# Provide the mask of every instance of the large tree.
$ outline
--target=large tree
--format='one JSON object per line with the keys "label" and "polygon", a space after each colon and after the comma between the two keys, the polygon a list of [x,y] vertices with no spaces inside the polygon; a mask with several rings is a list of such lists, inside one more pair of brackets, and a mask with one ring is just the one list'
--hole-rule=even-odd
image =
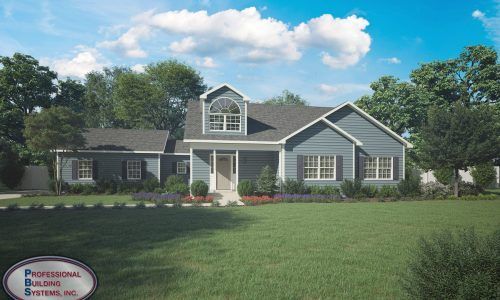
{"label": "large tree", "polygon": [[10,142],[19,143],[23,143],[24,139],[22,134],[23,126],[23,114],[21,110],[17,108],[11,103],[0,99],[0,137],[2,137],[6,140]]}
{"label": "large tree", "polygon": [[84,109],[85,86],[79,81],[68,78],[65,80],[59,80],[57,87],[57,93],[54,99],[54,105],[65,106],[78,113],[82,113]]}
{"label": "large tree", "polygon": [[435,169],[452,168],[454,171],[454,195],[459,196],[458,184],[459,182],[459,170],[467,170],[468,167],[491,161],[491,160],[500,156],[500,118],[498,118],[498,114],[492,106],[485,105],[469,108],[461,102],[457,102],[450,108],[441,108],[434,106],[429,109],[427,121],[422,129],[422,142],[419,156],[421,165],[427,169]]}
{"label": "large tree", "polygon": [[31,114],[37,107],[50,107],[52,100],[52,94],[56,92],[54,81],[57,77],[56,73],[52,71],[46,66],[40,66],[38,61],[31,56],[18,53],[15,53],[12,57],[0,56],[0,63],[2,67],[0,69],[0,98],[12,104],[19,109],[26,115]]}
{"label": "large tree", "polygon": [[281,95],[275,96],[265,100],[263,103],[265,104],[274,105],[295,105],[304,106],[308,105],[308,102],[299,95],[293,93],[288,90],[284,89],[286,90],[283,90]]}
{"label": "large tree", "polygon": [[61,193],[62,181],[58,174],[61,174],[62,167],[68,162],[64,158],[66,153],[75,150],[84,146],[85,142],[83,135],[83,130],[84,122],[80,115],[68,108],[55,106],[41,111],[40,113],[28,116],[25,120],[25,129],[24,134],[26,138],[28,146],[35,150],[49,153],[53,167],[55,186],[58,195]]}

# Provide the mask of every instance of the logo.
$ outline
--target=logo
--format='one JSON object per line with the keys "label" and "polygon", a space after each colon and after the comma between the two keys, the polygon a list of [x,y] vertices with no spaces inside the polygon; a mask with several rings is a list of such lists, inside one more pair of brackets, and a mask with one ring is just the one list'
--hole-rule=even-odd
{"label": "logo", "polygon": [[39,256],[20,261],[7,270],[3,278],[3,285],[6,293],[14,299],[80,299],[87,299],[94,293],[97,287],[97,278],[92,269],[81,262],[70,258],[58,256]]}

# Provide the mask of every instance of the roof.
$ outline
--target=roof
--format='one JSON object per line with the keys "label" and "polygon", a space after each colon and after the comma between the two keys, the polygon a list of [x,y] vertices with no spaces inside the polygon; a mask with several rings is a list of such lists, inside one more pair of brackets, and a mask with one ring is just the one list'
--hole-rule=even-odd
{"label": "roof", "polygon": [[219,85],[212,88],[206,92],[201,95],[200,94],[200,99],[207,99],[208,95],[218,90],[223,87],[226,87],[230,89],[234,92],[238,94],[242,97],[244,101],[249,101],[250,99],[250,98],[241,92],[234,88],[234,87],[227,83],[223,83]]}
{"label": "roof", "polygon": [[166,142],[168,138],[169,134],[168,130],[131,129],[103,128],[86,128],[83,134],[86,140],[85,146],[82,150],[122,151],[158,152],[159,154],[164,152]]}
{"label": "roof", "polygon": [[202,128],[200,103],[197,101],[189,101],[188,106],[184,139],[215,140],[262,141],[277,142],[331,111],[333,107],[324,107],[304,106],[288,105],[282,106],[253,103],[248,103],[248,110],[247,135],[233,135],[210,133],[203,134]]}
{"label": "roof", "polygon": [[182,140],[168,140],[166,145],[165,152],[166,153],[189,153],[190,151],[189,143],[182,142],[184,141]]}

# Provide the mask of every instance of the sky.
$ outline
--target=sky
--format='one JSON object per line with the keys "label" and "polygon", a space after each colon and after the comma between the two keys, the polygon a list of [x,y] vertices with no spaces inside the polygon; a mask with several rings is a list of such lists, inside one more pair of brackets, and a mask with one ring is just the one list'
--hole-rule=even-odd
{"label": "sky", "polygon": [[436,1],[312,1],[282,0],[270,1],[188,0],[183,1],[131,0],[44,1],[0,0],[0,55],[9,56],[17,52],[31,55],[57,72],[60,78],[70,77],[83,80],[86,73],[115,65],[128,66],[140,73],[147,64],[173,58],[191,65],[200,72],[209,87],[228,82],[256,102],[279,94],[285,89],[299,94],[314,106],[333,106],[346,101],[353,101],[362,95],[370,93],[369,84],[384,75],[392,75],[408,81],[410,72],[421,63],[457,57],[464,46],[481,44],[500,49],[500,0]]}

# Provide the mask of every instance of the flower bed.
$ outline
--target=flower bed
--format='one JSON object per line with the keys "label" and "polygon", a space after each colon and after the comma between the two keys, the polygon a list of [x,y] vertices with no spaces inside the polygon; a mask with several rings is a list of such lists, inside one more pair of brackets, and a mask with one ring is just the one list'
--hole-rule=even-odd
{"label": "flower bed", "polygon": [[250,206],[259,205],[275,203],[278,203],[282,201],[282,199],[278,197],[262,196],[243,196],[241,200],[245,205],[252,205]]}
{"label": "flower bed", "polygon": [[186,203],[195,203],[193,204],[202,203],[212,203],[214,199],[214,197],[212,196],[187,196],[183,198],[183,202]]}
{"label": "flower bed", "polygon": [[294,203],[308,203],[312,202],[323,203],[330,203],[335,202],[341,200],[340,196],[338,195],[311,194],[278,194],[273,197],[277,197],[281,199],[281,202]]}
{"label": "flower bed", "polygon": [[181,198],[182,197],[178,194],[163,194],[148,192],[141,192],[137,193],[133,193],[132,195],[132,199],[136,201],[150,201],[155,203],[159,203],[163,204],[168,203],[176,203],[180,202]]}

